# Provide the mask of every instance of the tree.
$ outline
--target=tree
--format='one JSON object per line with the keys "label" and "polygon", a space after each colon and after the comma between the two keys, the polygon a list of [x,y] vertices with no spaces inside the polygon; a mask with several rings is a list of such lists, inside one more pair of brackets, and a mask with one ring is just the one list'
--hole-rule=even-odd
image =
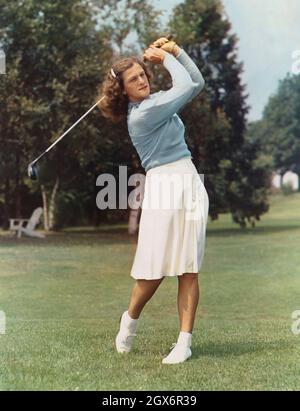
{"label": "tree", "polygon": [[[15,77],[16,83],[7,81],[4,85],[6,93],[15,105],[7,106],[10,124],[5,122],[4,115],[1,119],[2,130],[1,138],[7,142],[12,134],[23,150],[18,150],[19,162],[22,166],[45,149],[90,106],[92,98],[101,79],[106,62],[111,56],[111,49],[102,46],[106,41],[105,34],[95,29],[96,22],[93,18],[89,4],[79,0],[55,1],[40,2],[35,0],[23,3],[21,8],[17,0],[7,3],[1,0],[1,38],[5,52],[8,57],[7,72],[11,72],[15,61],[18,61],[18,71]],[[47,163],[48,173],[41,173],[41,187],[28,184],[34,191],[42,189],[45,210],[52,210],[52,216],[45,216],[46,228],[48,219],[53,228],[57,192],[59,187],[64,188],[59,182],[64,177],[64,185],[71,182],[79,162],[79,153],[93,151],[99,134],[93,122],[83,129],[82,125],[72,132],[72,137],[68,136],[68,143],[62,142],[59,148],[48,154]],[[52,199],[50,208],[47,203],[48,198]]]}
{"label": "tree", "polygon": [[[229,210],[232,214],[233,220],[243,226],[252,218],[258,219],[260,214],[267,210],[266,196],[260,197],[263,204],[259,209],[255,199],[259,192],[266,192],[265,181],[261,180],[254,185],[250,173],[256,159],[257,151],[253,150],[245,140],[247,121],[246,116],[249,109],[246,103],[245,86],[241,84],[242,63],[238,63],[236,48],[238,39],[236,35],[230,33],[231,25],[225,14],[222,3],[218,0],[186,0],[175,8],[169,23],[169,29],[177,35],[178,42],[187,52],[200,68],[205,80],[205,89],[182,113],[187,129],[187,138],[195,163],[200,172],[205,174],[205,180],[210,199],[210,215],[213,219],[217,218],[219,213]],[[249,150],[250,159],[245,157],[245,149]]]}
{"label": "tree", "polygon": [[300,104],[300,75],[291,75],[288,73],[285,79],[280,81],[277,91],[270,98],[264,110],[262,120],[256,123],[257,134],[263,142],[262,148],[266,154],[272,157],[273,161],[273,167],[282,177],[288,169],[294,172],[300,177],[300,126],[299,122]]}

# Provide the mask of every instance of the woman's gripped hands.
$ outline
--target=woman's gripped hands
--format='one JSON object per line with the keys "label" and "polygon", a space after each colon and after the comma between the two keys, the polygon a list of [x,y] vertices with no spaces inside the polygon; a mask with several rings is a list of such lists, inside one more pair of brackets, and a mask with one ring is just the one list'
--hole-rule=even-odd
{"label": "woman's gripped hands", "polygon": [[[156,47],[159,47],[160,48],[165,44],[169,42],[168,38],[164,37],[162,37],[158,39],[151,44],[152,45]],[[166,49],[165,51],[167,51]]]}
{"label": "woman's gripped hands", "polygon": [[179,53],[181,49],[180,48],[173,40],[169,40],[169,39],[165,37],[161,37],[152,43],[155,47],[158,47],[167,52],[171,54],[176,57]]}
{"label": "woman's gripped hands", "polygon": [[151,62],[160,64],[161,63],[163,62],[165,57],[167,54],[167,52],[151,44],[145,51],[143,55],[143,58]]}

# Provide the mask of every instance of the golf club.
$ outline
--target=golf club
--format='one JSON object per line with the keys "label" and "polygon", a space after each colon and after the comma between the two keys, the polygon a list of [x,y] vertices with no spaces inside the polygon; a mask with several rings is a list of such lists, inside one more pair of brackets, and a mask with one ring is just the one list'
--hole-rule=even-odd
{"label": "golf club", "polygon": [[91,111],[103,100],[104,96],[101,99],[93,105],[85,114],[81,117],[67,130],[49,147],[39,156],[33,161],[28,165],[28,175],[32,180],[36,180],[38,175],[37,170],[37,162],[45,155],[66,135]]}

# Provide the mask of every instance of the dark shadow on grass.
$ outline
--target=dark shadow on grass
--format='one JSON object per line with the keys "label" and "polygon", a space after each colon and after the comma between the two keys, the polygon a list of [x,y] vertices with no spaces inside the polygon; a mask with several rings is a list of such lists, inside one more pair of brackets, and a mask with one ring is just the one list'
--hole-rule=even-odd
{"label": "dark shadow on grass", "polygon": [[[280,233],[285,231],[300,230],[300,224],[296,225],[294,224],[286,225],[259,226],[252,228],[241,229],[239,226],[227,228],[207,228],[207,236],[212,237],[224,237],[238,235],[260,235]],[[127,226],[122,227],[113,225],[110,227],[96,228],[86,229],[75,231],[71,231],[61,232],[58,234],[62,235],[62,234],[75,236],[86,235],[97,236],[101,235],[122,236],[135,237],[129,235]]]}
{"label": "dark shadow on grass", "polygon": [[[62,231],[47,233],[45,239],[31,238],[24,236],[20,239],[12,237],[10,233],[0,235],[0,246],[10,246],[14,245],[31,246],[43,247],[49,245],[57,244],[69,246],[81,244],[98,244],[100,245],[104,243],[108,245],[130,243],[137,244],[138,232],[134,235],[128,234],[128,229],[126,224],[124,227],[115,225],[110,226],[106,226],[97,228],[87,228]],[[229,228],[208,228],[207,233],[207,238],[222,238],[238,236],[255,236],[272,234],[300,230],[300,225],[290,225],[286,224],[282,225],[262,226],[254,228],[240,229],[238,226]]]}
{"label": "dark shadow on grass", "polygon": [[90,235],[109,234],[113,235],[122,234],[127,234],[128,236],[128,228],[126,227],[116,227],[112,226],[111,228],[99,228],[88,230],[90,229],[85,229],[77,231],[62,231],[63,234],[76,236],[84,234],[85,235]]}
{"label": "dark shadow on grass", "polygon": [[23,247],[29,246],[42,247],[52,246],[54,245],[71,247],[69,246],[88,245],[97,245],[101,246],[101,244],[110,245],[131,243],[136,244],[137,242],[137,235],[128,235],[127,229],[119,228],[113,230],[107,229],[91,231],[87,230],[78,232],[53,232],[46,234],[46,238],[42,239],[23,236],[19,239],[8,234],[0,236],[0,247],[22,246]]}
{"label": "dark shadow on grass", "polygon": [[216,357],[225,357],[240,356],[246,354],[261,352],[269,352],[275,350],[281,350],[284,348],[289,348],[290,344],[286,341],[278,340],[277,341],[265,342],[249,341],[251,342],[240,341],[224,343],[218,343],[214,342],[201,344],[193,345],[193,357],[197,358],[205,356]]}
{"label": "dark shadow on grass", "polygon": [[300,225],[279,225],[277,226],[274,225],[270,226],[264,226],[252,228],[242,229],[238,227],[234,228],[230,228],[210,229],[208,227],[207,234],[208,237],[225,237],[237,235],[243,235],[247,236],[273,234],[282,232],[287,231],[300,230]]}

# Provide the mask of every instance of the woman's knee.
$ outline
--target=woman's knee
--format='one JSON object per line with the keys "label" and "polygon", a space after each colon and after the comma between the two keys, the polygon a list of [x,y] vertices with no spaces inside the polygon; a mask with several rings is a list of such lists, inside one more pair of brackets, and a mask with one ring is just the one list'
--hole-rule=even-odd
{"label": "woman's knee", "polygon": [[160,284],[160,282],[164,279],[162,278],[160,279],[154,279],[150,280],[142,279],[137,279],[136,282],[137,284],[146,285],[153,285]]}
{"label": "woman's knee", "polygon": [[136,280],[136,283],[138,287],[144,289],[148,290],[155,289],[159,286],[163,279],[162,277],[162,279],[148,280],[140,279],[142,280]]}
{"label": "woman's knee", "polygon": [[185,273],[180,276],[178,276],[179,283],[180,282],[187,282],[198,281],[198,273]]}

